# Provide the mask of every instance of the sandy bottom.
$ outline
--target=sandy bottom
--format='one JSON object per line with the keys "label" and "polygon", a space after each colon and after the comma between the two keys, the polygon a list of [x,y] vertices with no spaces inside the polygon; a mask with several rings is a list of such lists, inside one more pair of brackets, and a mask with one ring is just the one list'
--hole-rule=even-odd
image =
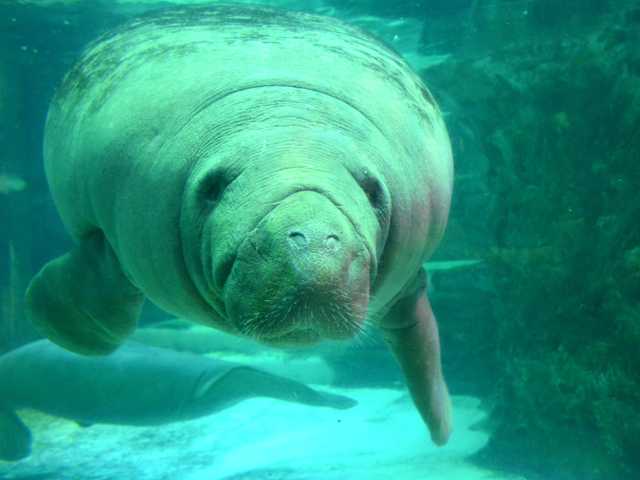
{"label": "sandy bottom", "polygon": [[430,443],[425,429],[405,392],[388,389],[331,389],[335,392],[356,398],[360,404],[348,410],[317,408],[267,399],[253,399],[206,418],[159,427],[126,427],[99,425],[83,428],[74,423],[32,414],[23,417],[33,429],[35,439],[32,457],[17,463],[0,463],[0,479],[24,478],[79,480],[99,479],[244,480],[339,480],[501,479],[512,478],[474,466],[464,459],[482,447],[487,442],[487,435],[471,427],[485,416],[475,398],[454,396],[456,430],[449,444],[440,449]]}

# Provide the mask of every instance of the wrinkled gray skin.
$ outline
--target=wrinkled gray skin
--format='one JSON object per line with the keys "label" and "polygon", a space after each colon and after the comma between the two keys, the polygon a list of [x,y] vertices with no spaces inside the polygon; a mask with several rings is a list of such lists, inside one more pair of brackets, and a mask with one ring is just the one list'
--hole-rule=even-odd
{"label": "wrinkled gray skin", "polygon": [[26,296],[30,317],[54,342],[79,353],[96,354],[112,352],[133,330],[144,297],[177,316],[274,345],[308,344],[324,339],[350,338],[362,330],[365,321],[381,327],[405,374],[411,393],[437,444],[445,443],[451,430],[449,399],[441,370],[437,326],[426,296],[423,264],[438,244],[447,222],[453,173],[449,140],[439,110],[425,86],[399,56],[367,34],[331,18],[251,7],[221,7],[174,10],[132,22],[95,43],[66,77],[51,104],[45,132],[45,168],[56,205],[77,246],[71,252],[48,263],[34,279]]}
{"label": "wrinkled gray skin", "polygon": [[0,460],[15,461],[30,455],[31,433],[13,411],[20,408],[29,408],[76,421],[84,425],[98,423],[128,425],[157,425],[198,418],[227,408],[245,399],[256,397],[270,397],[297,403],[343,409],[352,407],[357,402],[347,397],[317,391],[301,383],[256,369],[201,356],[127,342],[109,356],[85,356],[72,353],[46,340],[41,340],[20,348],[0,357]]}

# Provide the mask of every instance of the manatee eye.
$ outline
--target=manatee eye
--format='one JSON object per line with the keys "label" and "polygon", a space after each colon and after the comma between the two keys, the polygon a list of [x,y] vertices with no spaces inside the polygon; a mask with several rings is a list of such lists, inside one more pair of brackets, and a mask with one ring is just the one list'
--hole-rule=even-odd
{"label": "manatee eye", "polygon": [[224,192],[230,181],[227,175],[222,170],[214,170],[206,175],[206,176],[201,182],[199,190],[199,195],[202,201],[210,208],[211,208],[218,204]]}
{"label": "manatee eye", "polygon": [[384,192],[381,183],[365,169],[357,180],[360,186],[366,195],[371,205],[375,211],[379,211],[385,208]]}

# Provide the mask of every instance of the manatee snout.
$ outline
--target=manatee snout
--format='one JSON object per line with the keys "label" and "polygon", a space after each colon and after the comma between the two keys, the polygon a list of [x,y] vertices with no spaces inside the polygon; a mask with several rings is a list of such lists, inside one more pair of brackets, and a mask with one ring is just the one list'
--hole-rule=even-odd
{"label": "manatee snout", "polygon": [[243,333],[268,343],[281,344],[311,343],[323,339],[337,339],[351,337],[361,329],[367,310],[371,277],[374,270],[371,255],[349,219],[329,198],[315,191],[302,191],[290,195],[269,212],[241,244],[225,287],[225,302],[228,315]]}

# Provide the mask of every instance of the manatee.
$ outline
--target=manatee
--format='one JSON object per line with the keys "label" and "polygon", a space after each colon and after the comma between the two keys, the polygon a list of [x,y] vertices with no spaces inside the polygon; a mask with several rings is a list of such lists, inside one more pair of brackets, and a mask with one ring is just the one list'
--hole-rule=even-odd
{"label": "manatee", "polygon": [[380,329],[403,370],[413,399],[437,444],[446,443],[451,430],[450,402],[441,367],[437,324],[426,294],[426,275],[422,265],[430,257],[445,232],[452,190],[453,166],[449,137],[439,108],[423,82],[394,51],[364,31],[329,17],[257,7],[220,6],[170,9],[133,20],[92,43],[63,80],[50,105],[45,128],[44,149],[45,170],[55,204],[75,244],[69,252],[47,263],[31,282],[26,301],[29,317],[52,341],[74,352],[91,355],[112,352],[132,333],[145,297],[173,315],[267,344],[284,347],[354,337],[370,325]]}
{"label": "manatee", "polygon": [[104,356],[90,356],[75,354],[46,340],[39,340],[8,353],[0,357],[0,459],[15,461],[30,455],[31,436],[30,431],[15,413],[16,409],[29,408],[75,421],[84,426],[98,423],[141,426],[162,424],[194,419],[226,409],[245,399],[256,397],[270,397],[291,402],[342,409],[353,407],[356,402],[348,397],[314,390],[302,383],[250,367],[202,356],[147,346],[131,341],[126,342],[112,354]]}

